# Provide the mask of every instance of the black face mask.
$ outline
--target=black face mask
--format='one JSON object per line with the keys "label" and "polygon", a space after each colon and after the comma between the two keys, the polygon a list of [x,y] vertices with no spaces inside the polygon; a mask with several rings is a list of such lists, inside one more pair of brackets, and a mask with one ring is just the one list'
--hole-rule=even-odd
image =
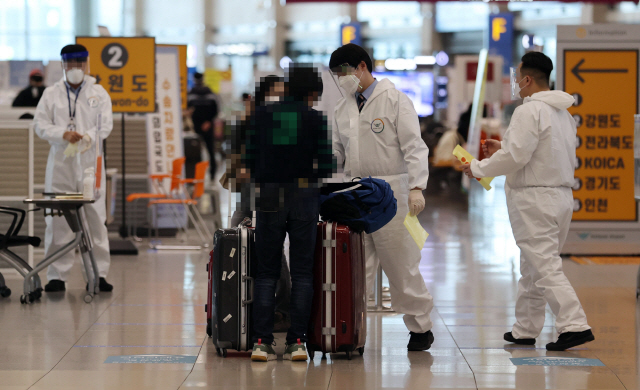
{"label": "black face mask", "polygon": [[43,77],[41,76],[32,76],[31,79],[32,80],[35,82],[41,82],[43,81]]}

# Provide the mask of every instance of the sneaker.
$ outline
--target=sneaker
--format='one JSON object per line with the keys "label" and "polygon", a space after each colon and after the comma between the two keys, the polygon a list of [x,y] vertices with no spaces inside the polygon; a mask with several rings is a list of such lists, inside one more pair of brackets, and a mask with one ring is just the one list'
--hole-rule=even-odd
{"label": "sneaker", "polygon": [[64,291],[66,290],[64,281],[58,280],[53,279],[48,282],[44,289],[46,293],[47,292],[59,292]]}
{"label": "sneaker", "polygon": [[261,361],[265,362],[275,360],[277,360],[277,356],[271,345],[267,344],[262,344],[262,339],[258,339],[258,342],[254,344],[252,353],[251,358],[252,361]]}
{"label": "sneaker", "polygon": [[516,339],[512,334],[512,332],[508,332],[504,334],[504,340],[513,343],[521,345],[533,345],[537,342],[535,338],[528,338]]}
{"label": "sneaker", "polygon": [[307,361],[308,357],[307,351],[305,345],[298,338],[296,343],[290,344],[285,344],[285,352],[282,360],[303,361]]}
{"label": "sneaker", "polygon": [[[110,292],[113,290],[113,286],[107,282],[105,278],[104,277],[100,277],[99,280],[99,291],[104,292]],[[86,290],[88,290],[88,282],[86,285]]]}
{"label": "sneaker", "polygon": [[591,330],[591,329],[580,332],[568,332],[560,334],[557,342],[548,343],[545,348],[550,351],[563,351],[567,349],[575,347],[595,340],[595,338]]}
{"label": "sneaker", "polygon": [[409,351],[419,351],[428,350],[431,346],[434,340],[433,332],[428,331],[424,333],[418,333],[410,332],[410,340],[407,346]]}

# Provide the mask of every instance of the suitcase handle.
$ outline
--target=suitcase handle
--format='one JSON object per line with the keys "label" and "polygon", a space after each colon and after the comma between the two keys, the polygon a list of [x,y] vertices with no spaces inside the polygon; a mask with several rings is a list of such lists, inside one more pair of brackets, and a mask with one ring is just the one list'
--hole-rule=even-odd
{"label": "suitcase handle", "polygon": [[254,278],[244,275],[243,274],[242,279],[248,283],[249,288],[248,290],[250,294],[250,298],[241,303],[245,306],[249,304],[253,303],[254,293]]}

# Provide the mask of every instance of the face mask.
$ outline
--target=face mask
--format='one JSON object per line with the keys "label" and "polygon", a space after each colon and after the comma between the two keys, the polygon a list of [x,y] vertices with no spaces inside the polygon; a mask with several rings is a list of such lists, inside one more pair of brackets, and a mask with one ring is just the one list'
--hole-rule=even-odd
{"label": "face mask", "polygon": [[511,96],[511,100],[517,100],[522,98],[520,95],[521,89],[520,84],[524,79],[525,78],[521,79],[518,83],[517,78],[517,73],[516,68],[510,68],[510,76]]}
{"label": "face mask", "polygon": [[82,69],[78,68],[73,68],[73,69],[66,71],[66,74],[67,82],[71,84],[81,84],[84,78],[84,72]]}
{"label": "face mask", "polygon": [[270,103],[275,102],[279,102],[281,100],[279,96],[266,96],[265,98],[265,102]]}
{"label": "face mask", "polygon": [[340,86],[349,94],[355,94],[360,86],[360,79],[362,75],[358,78],[354,75],[346,75],[344,76],[340,76],[338,81]]}

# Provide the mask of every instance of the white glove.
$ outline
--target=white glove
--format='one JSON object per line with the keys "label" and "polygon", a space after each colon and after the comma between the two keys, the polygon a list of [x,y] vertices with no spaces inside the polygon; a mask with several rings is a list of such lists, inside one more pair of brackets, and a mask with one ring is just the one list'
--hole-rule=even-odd
{"label": "white glove", "polygon": [[75,144],[70,143],[69,144],[65,150],[64,153],[65,159],[68,157],[73,157],[77,154],[78,150],[78,143],[73,143]]}
{"label": "white glove", "polygon": [[425,206],[425,200],[421,189],[415,189],[410,191],[409,196],[409,208],[411,216],[417,216],[421,212],[422,212]]}
{"label": "white glove", "polygon": [[84,153],[90,149],[91,145],[91,138],[85,134],[81,140],[73,144],[70,142],[64,152],[65,159],[68,157],[73,157],[79,152]]}

